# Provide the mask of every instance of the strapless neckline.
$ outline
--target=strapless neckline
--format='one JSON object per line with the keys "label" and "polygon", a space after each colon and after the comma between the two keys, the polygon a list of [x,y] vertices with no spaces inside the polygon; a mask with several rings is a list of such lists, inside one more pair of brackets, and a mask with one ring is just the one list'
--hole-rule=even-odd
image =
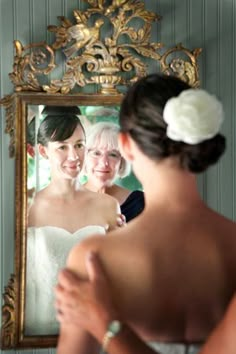
{"label": "strapless neckline", "polygon": [[107,231],[105,230],[107,230],[105,226],[97,225],[88,225],[80,228],[73,232],[71,232],[65,229],[65,228],[54,226],[48,225],[44,225],[46,226],[35,227],[37,226],[32,226],[28,227],[28,231],[36,230],[55,231],[61,231],[68,234],[69,235],[77,235],[81,233],[87,232],[92,233],[94,229],[94,233],[101,231],[102,233]]}

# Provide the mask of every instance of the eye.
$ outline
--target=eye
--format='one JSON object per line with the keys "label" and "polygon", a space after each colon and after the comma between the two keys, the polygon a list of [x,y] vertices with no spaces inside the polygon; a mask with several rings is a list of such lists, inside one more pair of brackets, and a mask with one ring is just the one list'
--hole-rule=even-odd
{"label": "eye", "polygon": [[60,150],[65,150],[66,149],[66,145],[62,145],[57,148]]}
{"label": "eye", "polygon": [[98,150],[90,150],[89,152],[92,157],[99,157],[103,154]]}
{"label": "eye", "polygon": [[84,143],[80,142],[81,143],[78,143],[74,146],[79,149],[83,149],[85,147]]}
{"label": "eye", "polygon": [[114,159],[119,159],[120,157],[120,156],[119,152],[113,151],[112,151],[108,153],[108,156]]}
{"label": "eye", "polygon": [[99,156],[101,156],[101,152],[99,150],[95,150],[94,153],[94,155]]}

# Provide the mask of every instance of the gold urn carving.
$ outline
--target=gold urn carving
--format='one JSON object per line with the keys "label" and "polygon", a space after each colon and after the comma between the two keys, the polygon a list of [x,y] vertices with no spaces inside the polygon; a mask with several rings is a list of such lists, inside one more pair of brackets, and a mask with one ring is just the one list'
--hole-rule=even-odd
{"label": "gold urn carving", "polygon": [[[73,14],[75,19],[74,23],[62,15],[58,17],[59,25],[49,25],[48,30],[56,36],[54,42],[50,45],[45,42],[32,43],[24,47],[19,40],[14,41],[15,51],[13,70],[9,75],[17,91],[40,91],[67,94],[83,88],[84,86],[92,84],[98,87],[97,91],[102,94],[110,95],[119,93],[119,87],[127,86],[148,74],[148,60],[154,60],[159,62],[161,72],[175,75],[188,82],[195,87],[199,85],[199,78],[197,62],[197,58],[201,51],[200,47],[191,51],[179,44],[173,48],[165,50],[162,42],[150,42],[151,31],[153,22],[162,20],[159,15],[145,9],[143,1],[139,0],[87,0],[88,8],[84,11],[76,9]],[[49,75],[57,67],[56,60],[56,54],[66,66],[61,78],[49,79]],[[178,59],[175,58],[178,52]]]}

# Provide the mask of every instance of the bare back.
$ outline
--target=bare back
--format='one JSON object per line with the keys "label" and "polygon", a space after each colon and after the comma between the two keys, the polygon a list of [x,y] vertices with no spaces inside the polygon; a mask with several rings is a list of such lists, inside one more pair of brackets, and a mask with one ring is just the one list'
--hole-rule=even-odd
{"label": "bare back", "polygon": [[90,249],[98,251],[112,285],[112,293],[122,315],[129,323],[144,339],[151,340],[176,341],[203,341],[221,317],[236,288],[236,224],[228,220],[201,204],[195,210],[186,208],[173,213],[169,210],[158,209],[144,212],[142,216],[133,221],[124,229],[111,233],[111,237],[105,239],[95,238],[86,241],[72,251],[68,265],[81,276],[86,277],[86,273],[83,260],[86,251]]}

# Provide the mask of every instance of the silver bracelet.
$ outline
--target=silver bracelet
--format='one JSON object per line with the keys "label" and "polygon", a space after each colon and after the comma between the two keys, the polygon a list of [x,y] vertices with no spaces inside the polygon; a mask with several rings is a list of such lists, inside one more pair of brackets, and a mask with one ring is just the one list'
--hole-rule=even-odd
{"label": "silver bracelet", "polygon": [[120,332],[122,329],[122,324],[121,322],[117,320],[114,320],[109,323],[109,324],[106,332],[104,336],[102,341],[102,345],[101,349],[100,354],[106,354],[107,349],[108,345],[110,342],[110,340],[120,333]]}

